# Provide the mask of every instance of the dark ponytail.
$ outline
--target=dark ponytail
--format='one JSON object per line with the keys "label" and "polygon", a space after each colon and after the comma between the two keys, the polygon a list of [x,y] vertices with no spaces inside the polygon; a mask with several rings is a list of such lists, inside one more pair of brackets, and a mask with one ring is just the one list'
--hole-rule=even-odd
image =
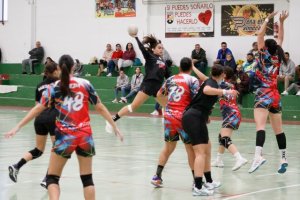
{"label": "dark ponytail", "polygon": [[223,66],[219,64],[215,64],[212,68],[211,71],[211,75],[215,77],[219,77],[224,71],[224,66]]}
{"label": "dark ponytail", "polygon": [[61,70],[61,74],[60,89],[63,97],[68,96],[72,96],[72,95],[71,91],[69,87],[70,77],[71,70],[74,65],[74,61],[72,57],[68,55],[64,55],[60,57],[59,62],[59,66]]}
{"label": "dark ponytail", "polygon": [[277,42],[273,39],[266,39],[265,42],[265,47],[267,47],[268,52],[273,56],[277,54],[279,62],[279,63],[284,62],[286,65],[287,63],[284,56],[284,52],[281,46],[277,44]]}
{"label": "dark ponytail", "polygon": [[286,66],[287,64],[287,62],[285,58],[284,51],[280,45],[277,45],[277,51],[279,63],[283,62]]}
{"label": "dark ponytail", "polygon": [[154,49],[157,45],[161,43],[160,41],[156,39],[156,37],[152,35],[147,35],[149,36],[145,36],[143,39],[143,42],[142,43],[147,45],[148,47],[148,51],[151,51],[152,53],[152,49]]}

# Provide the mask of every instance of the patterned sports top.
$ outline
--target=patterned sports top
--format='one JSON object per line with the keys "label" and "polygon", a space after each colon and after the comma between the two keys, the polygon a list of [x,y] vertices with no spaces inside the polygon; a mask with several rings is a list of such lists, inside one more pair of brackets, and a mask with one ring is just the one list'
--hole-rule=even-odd
{"label": "patterned sports top", "polygon": [[73,135],[77,137],[84,135],[91,135],[92,131],[90,125],[90,118],[88,113],[89,107],[89,102],[94,105],[101,101],[98,96],[90,82],[84,79],[79,78],[71,77],[69,86],[74,96],[67,96],[63,98],[60,89],[60,81],[55,82],[55,85],[49,86],[47,90],[45,90],[40,101],[40,103],[46,106],[52,102],[54,102],[55,107],[59,113],[56,120],[56,126],[60,132]]}
{"label": "patterned sports top", "polygon": [[168,94],[168,102],[166,108],[166,113],[175,116],[181,117],[183,112],[185,109],[197,92],[199,88],[199,80],[194,77],[188,74],[180,73],[181,74],[174,75],[167,79],[165,83],[163,85],[161,89],[163,93]]}
{"label": "patterned sports top", "polygon": [[[220,109],[222,112],[227,110],[230,109],[229,112],[233,111],[231,110],[236,110],[238,111],[239,109],[237,104],[236,97],[232,96],[233,95],[225,94],[227,95],[223,95],[219,98],[220,108]],[[230,90],[230,89],[234,90],[235,88],[235,86],[229,82],[225,81],[223,81],[220,85],[220,87],[221,89]]]}
{"label": "patterned sports top", "polygon": [[255,72],[256,78],[259,82],[259,87],[261,88],[265,88],[276,89],[277,91],[277,78],[280,66],[278,56],[273,56],[267,51],[269,50],[264,50],[260,52],[260,56],[258,60],[257,58],[256,74]]}

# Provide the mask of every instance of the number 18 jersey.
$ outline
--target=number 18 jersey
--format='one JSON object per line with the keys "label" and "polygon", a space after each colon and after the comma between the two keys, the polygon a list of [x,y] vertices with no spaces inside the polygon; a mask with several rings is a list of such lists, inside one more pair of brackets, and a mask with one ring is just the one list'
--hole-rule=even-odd
{"label": "number 18 jersey", "polygon": [[60,81],[55,82],[55,84],[44,91],[40,103],[45,106],[50,105],[53,101],[58,113],[56,120],[56,126],[60,132],[72,135],[79,137],[85,135],[91,135],[92,131],[90,126],[89,107],[89,102],[94,105],[101,101],[98,96],[90,82],[84,79],[72,77],[70,80],[69,86],[73,95],[64,97],[62,96],[60,88]]}
{"label": "number 18 jersey", "polygon": [[181,73],[168,78],[162,87],[163,92],[167,94],[168,96],[168,102],[166,106],[166,109],[165,114],[169,115],[173,115],[175,117],[180,119],[182,118],[182,114],[186,107],[191,101],[191,100],[197,92],[199,88],[199,80],[194,77],[188,74]]}

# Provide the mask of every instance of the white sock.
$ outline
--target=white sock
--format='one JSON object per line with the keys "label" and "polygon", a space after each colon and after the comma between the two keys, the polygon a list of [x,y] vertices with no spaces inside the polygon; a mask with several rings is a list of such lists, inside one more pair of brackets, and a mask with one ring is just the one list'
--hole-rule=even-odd
{"label": "white sock", "polygon": [[286,160],[287,158],[287,153],[286,149],[282,149],[278,150],[280,151],[281,158],[282,160]]}
{"label": "white sock", "polygon": [[262,155],[262,147],[258,146],[256,146],[255,151],[255,157],[261,157]]}
{"label": "white sock", "polygon": [[237,160],[241,159],[242,157],[240,153],[238,152],[237,151],[234,155],[234,156],[236,159]]}
{"label": "white sock", "polygon": [[222,160],[223,154],[218,152],[217,155],[217,160]]}

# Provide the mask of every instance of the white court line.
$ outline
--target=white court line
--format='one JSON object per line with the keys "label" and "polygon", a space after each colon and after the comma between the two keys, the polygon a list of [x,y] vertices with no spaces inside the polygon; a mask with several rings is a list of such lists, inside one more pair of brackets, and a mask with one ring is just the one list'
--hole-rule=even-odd
{"label": "white court line", "polygon": [[225,200],[236,199],[242,197],[252,195],[254,194],[266,192],[276,190],[287,188],[300,187],[300,184],[297,184],[293,185],[281,187],[272,188],[260,190],[253,192],[246,193],[239,195],[234,196],[223,199]]}
{"label": "white court line", "polygon": [[[276,173],[271,174],[258,175],[255,177],[260,177],[269,176],[278,175],[282,176],[283,174]],[[297,173],[299,171],[290,171],[283,173],[285,174],[288,173],[295,173],[296,172]]]}

